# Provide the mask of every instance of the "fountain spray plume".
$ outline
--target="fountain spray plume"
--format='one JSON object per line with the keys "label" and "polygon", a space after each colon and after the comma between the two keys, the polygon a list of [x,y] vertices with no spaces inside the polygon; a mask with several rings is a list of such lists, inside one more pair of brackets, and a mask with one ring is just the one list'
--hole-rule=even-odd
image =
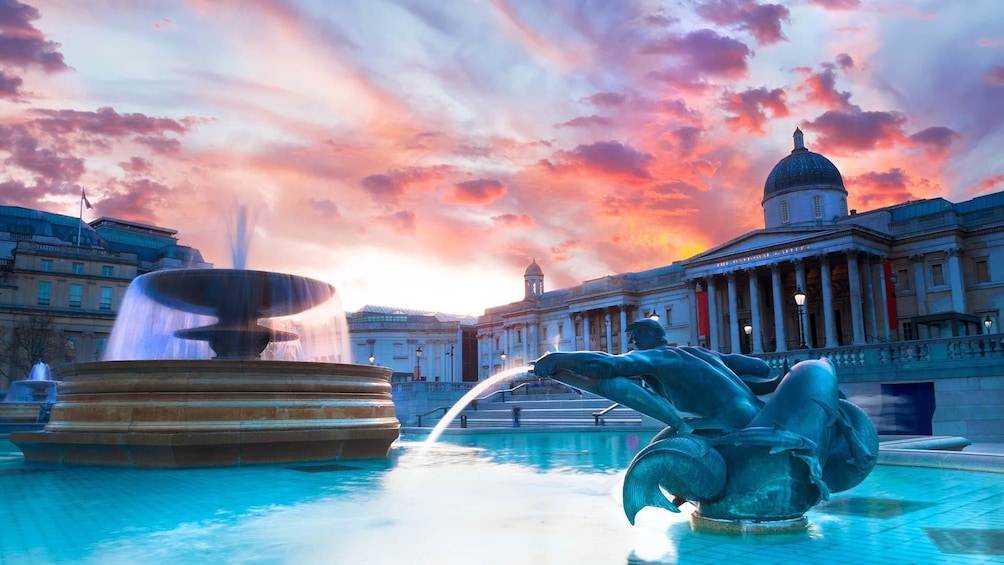
{"label": "fountain spray plume", "polygon": [[247,268],[247,264],[251,234],[254,228],[254,222],[249,220],[246,204],[241,204],[237,211],[234,225],[228,227],[229,240],[231,250],[232,268],[243,270]]}

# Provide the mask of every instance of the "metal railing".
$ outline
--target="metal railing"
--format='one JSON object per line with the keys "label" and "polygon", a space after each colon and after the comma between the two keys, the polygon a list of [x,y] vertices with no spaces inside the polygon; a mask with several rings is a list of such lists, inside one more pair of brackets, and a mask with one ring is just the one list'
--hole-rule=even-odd
{"label": "metal railing", "polygon": [[620,406],[620,404],[616,403],[598,412],[591,413],[594,419],[594,425],[598,426],[601,425],[602,420],[601,420],[603,416]]}

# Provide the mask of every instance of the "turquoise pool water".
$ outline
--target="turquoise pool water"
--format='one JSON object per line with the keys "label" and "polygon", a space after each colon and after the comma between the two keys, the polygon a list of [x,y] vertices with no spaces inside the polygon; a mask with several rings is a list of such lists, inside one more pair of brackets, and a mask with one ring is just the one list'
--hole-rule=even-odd
{"label": "turquoise pool water", "polygon": [[637,526],[630,526],[621,509],[619,488],[630,459],[652,436],[646,433],[604,432],[599,433],[536,433],[446,436],[426,451],[419,437],[404,437],[394,445],[392,460],[328,464],[300,464],[193,470],[147,470],[26,464],[13,444],[0,440],[0,564],[161,564],[198,563],[255,564],[359,564],[746,563],[884,564],[935,563],[1004,563],[1004,474],[881,466],[862,484],[810,512],[810,529],[804,534],[765,538],[737,538],[691,532],[687,516],[649,508],[640,513]]}

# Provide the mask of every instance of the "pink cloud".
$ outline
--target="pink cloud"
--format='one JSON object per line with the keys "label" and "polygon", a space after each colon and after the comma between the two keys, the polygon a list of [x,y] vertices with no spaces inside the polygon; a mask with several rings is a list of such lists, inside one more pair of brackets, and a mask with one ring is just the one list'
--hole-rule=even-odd
{"label": "pink cloud", "polygon": [[552,164],[549,160],[542,163],[546,168],[555,172],[564,173],[574,172],[577,168],[595,173],[639,179],[648,179],[652,177],[645,167],[654,159],[651,154],[641,152],[615,141],[605,141],[579,145],[573,151],[562,151],[557,154],[558,164]]}
{"label": "pink cloud", "polygon": [[929,154],[942,156],[946,155],[949,151],[953,142],[961,136],[958,133],[949,128],[941,126],[933,126],[909,136],[909,139],[921,146],[925,147]]}
{"label": "pink cloud", "polygon": [[167,203],[175,203],[177,196],[170,186],[147,178],[140,178],[118,183],[118,190],[99,195],[88,190],[88,197],[101,215],[133,221],[155,224],[160,220],[157,211]]}
{"label": "pink cloud", "polygon": [[907,120],[906,116],[898,112],[866,111],[855,110],[847,111],[830,110],[811,121],[805,124],[806,128],[819,133],[820,137],[818,144],[823,151],[836,153],[868,151],[903,143],[905,139],[901,129]]}
{"label": "pink cloud", "polygon": [[33,110],[34,114],[42,116],[33,122],[46,131],[53,134],[76,132],[83,132],[105,136],[114,137],[129,135],[149,135],[169,132],[183,135],[202,120],[194,118],[186,118],[179,120],[168,118],[157,118],[138,113],[119,114],[111,107],[103,107],[94,112],[70,110],[57,110],[43,109]]}
{"label": "pink cloud", "polygon": [[500,226],[507,227],[531,228],[535,224],[533,217],[528,214],[519,214],[508,213],[491,217],[493,223]]}
{"label": "pink cloud", "polygon": [[309,206],[321,217],[329,220],[341,218],[340,212],[336,203],[329,199],[316,199],[312,198],[308,200]]}
{"label": "pink cloud", "polygon": [[410,234],[415,232],[416,228],[416,216],[412,211],[402,210],[391,214],[382,216],[376,219],[377,221],[389,227],[396,232],[400,234]]}
{"label": "pink cloud", "polygon": [[853,10],[860,6],[860,0],[809,0],[809,4],[818,6],[828,10],[841,11]]}
{"label": "pink cloud", "polygon": [[833,110],[849,111],[856,108],[850,101],[851,93],[844,91],[837,91],[836,86],[836,72],[832,65],[826,64],[821,72],[815,72],[808,68],[802,67],[795,69],[802,74],[804,81],[798,88],[799,91],[806,92],[807,100],[811,102]]}
{"label": "pink cloud", "polygon": [[709,0],[697,7],[696,12],[702,17],[715,24],[732,27],[750,32],[761,45],[770,45],[787,39],[781,31],[781,21],[790,21],[790,12],[785,6],[778,4],[759,4],[752,0]]}
{"label": "pink cloud", "polygon": [[584,100],[593,105],[604,108],[616,107],[624,104],[626,100],[625,96],[621,94],[612,92],[600,92],[587,97]]}
{"label": "pink cloud", "polygon": [[130,158],[130,160],[126,162],[120,162],[119,165],[127,174],[148,174],[151,172],[152,168],[151,162],[143,158],[134,156]]}
{"label": "pink cloud", "polygon": [[685,157],[692,155],[698,146],[702,132],[701,128],[690,126],[685,126],[673,130],[670,135],[675,141],[675,146],[679,155]]}
{"label": "pink cloud", "polygon": [[1004,174],[997,174],[984,178],[974,187],[968,190],[969,193],[977,195],[984,192],[989,192],[999,186],[1004,184]]}
{"label": "pink cloud", "polygon": [[658,72],[654,74],[655,78],[663,77],[684,82],[697,83],[696,79],[684,80],[687,75],[712,76],[727,78],[740,78],[747,73],[747,59],[753,54],[744,43],[729,37],[723,36],[710,29],[702,29],[682,35],[672,34],[643,46],[639,51],[644,54],[669,55],[676,57],[682,62],[682,66],[672,71]]}
{"label": "pink cloud", "polygon": [[555,127],[564,128],[581,128],[598,127],[596,126],[604,127],[612,125],[613,122],[608,118],[595,115],[589,115],[591,116],[577,117],[565,122],[560,123]]}
{"label": "pink cloud", "polygon": [[30,23],[42,17],[36,8],[13,0],[6,0],[0,4],[0,28],[3,32],[0,36],[0,64],[24,69],[37,66],[47,72],[59,72],[67,69],[62,53],[58,51],[60,44],[45,39],[45,35]]}
{"label": "pink cloud", "polygon": [[386,173],[366,176],[361,181],[361,186],[375,201],[388,204],[396,203],[400,197],[407,193],[410,188],[441,179],[445,176],[450,169],[445,166],[424,167],[426,168],[416,167],[400,170],[393,170]]}
{"label": "pink cloud", "polygon": [[458,183],[454,185],[454,191],[450,199],[451,202],[462,204],[479,205],[484,205],[495,201],[502,197],[506,192],[506,187],[501,182],[491,179],[477,179]]}
{"label": "pink cloud", "polygon": [[788,115],[788,109],[785,102],[784,90],[779,88],[768,91],[764,86],[756,89],[748,89],[739,93],[728,91],[722,97],[722,108],[732,114],[724,120],[732,130],[744,129],[753,133],[762,133],[764,124],[768,121],[767,113],[770,113],[772,118],[780,118]]}
{"label": "pink cloud", "polygon": [[24,81],[19,77],[8,74],[2,70],[0,70],[0,98],[15,100],[21,98],[21,93],[20,89]]}
{"label": "pink cloud", "polygon": [[981,75],[982,80],[988,83],[999,86],[1004,86],[1004,65],[1000,65],[995,67],[991,70]]}
{"label": "pink cloud", "polygon": [[879,206],[911,200],[918,198],[908,188],[912,181],[903,169],[896,167],[884,172],[869,172],[849,179],[848,186],[852,188],[857,201],[866,206]]}

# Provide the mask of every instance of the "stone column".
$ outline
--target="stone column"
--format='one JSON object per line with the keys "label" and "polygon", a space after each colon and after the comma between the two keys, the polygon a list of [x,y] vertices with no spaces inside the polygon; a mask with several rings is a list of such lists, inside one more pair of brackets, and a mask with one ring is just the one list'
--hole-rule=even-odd
{"label": "stone column", "polygon": [[960,313],[966,313],[967,311],[964,281],[963,275],[960,263],[960,259],[962,251],[960,248],[952,248],[945,251],[947,259],[948,273],[949,281],[951,288],[953,311]]}
{"label": "stone column", "polygon": [[628,341],[627,334],[625,330],[628,324],[627,306],[623,304],[620,308],[620,352],[625,354],[628,350]]}
{"label": "stone column", "polygon": [[915,298],[917,302],[916,306],[917,310],[917,315],[922,316],[928,313],[926,286],[923,255],[910,255],[911,264],[912,262],[915,290]]}
{"label": "stone column", "polygon": [[736,272],[730,272],[726,274],[729,306],[730,346],[730,353],[741,353],[740,330],[740,326],[738,312],[737,291],[735,277],[736,279]]}
{"label": "stone column", "polygon": [[770,266],[771,274],[771,282],[774,311],[775,351],[779,352],[783,352],[787,351],[786,342],[786,334],[784,328],[784,316],[783,287],[780,275],[780,265],[774,264]]}
{"label": "stone column", "polygon": [[819,256],[820,264],[820,269],[824,316],[825,342],[825,347],[829,348],[839,346],[839,341],[836,331],[832,294],[832,273],[828,255],[824,254]]}
{"label": "stone column", "polygon": [[749,283],[751,323],[753,329],[752,334],[752,353],[763,353],[763,345],[762,341],[763,333],[763,328],[761,316],[759,297],[759,282],[757,276],[757,271],[754,267],[747,270]]}
{"label": "stone column", "polygon": [[591,346],[590,333],[590,314],[588,310],[582,313],[583,327],[583,350],[590,350]]}
{"label": "stone column", "polygon": [[873,279],[875,267],[873,256],[868,255],[865,259],[864,267],[862,272],[863,276],[864,290],[864,301],[866,332],[866,342],[869,335],[874,339],[877,335],[877,322],[875,298]]}
{"label": "stone column", "polygon": [[883,325],[882,323],[883,332],[883,336],[886,342],[891,341],[891,331],[889,327],[889,307],[887,299],[888,293],[886,284],[886,280],[884,268],[884,257],[878,257],[878,266],[880,273],[879,280]]}
{"label": "stone column", "polygon": [[713,275],[708,278],[708,298],[709,336],[709,349],[719,352],[718,319],[718,310],[716,296],[716,283]]}
{"label": "stone column", "polygon": [[695,345],[699,344],[699,311],[697,301],[697,295],[699,282],[692,280],[688,282],[688,297],[689,303],[688,307],[689,317],[689,327],[690,339],[687,345]]}
{"label": "stone column", "polygon": [[858,263],[859,250],[845,250],[848,260],[848,272],[851,306],[853,344],[858,345],[865,343],[864,334],[864,319],[862,309],[861,280]]}
{"label": "stone column", "polygon": [[[575,317],[577,316],[573,313],[569,313],[568,318],[567,317],[568,322],[565,326],[570,332],[571,350],[573,351],[577,350],[576,322]],[[560,347],[560,341],[559,344]]]}

